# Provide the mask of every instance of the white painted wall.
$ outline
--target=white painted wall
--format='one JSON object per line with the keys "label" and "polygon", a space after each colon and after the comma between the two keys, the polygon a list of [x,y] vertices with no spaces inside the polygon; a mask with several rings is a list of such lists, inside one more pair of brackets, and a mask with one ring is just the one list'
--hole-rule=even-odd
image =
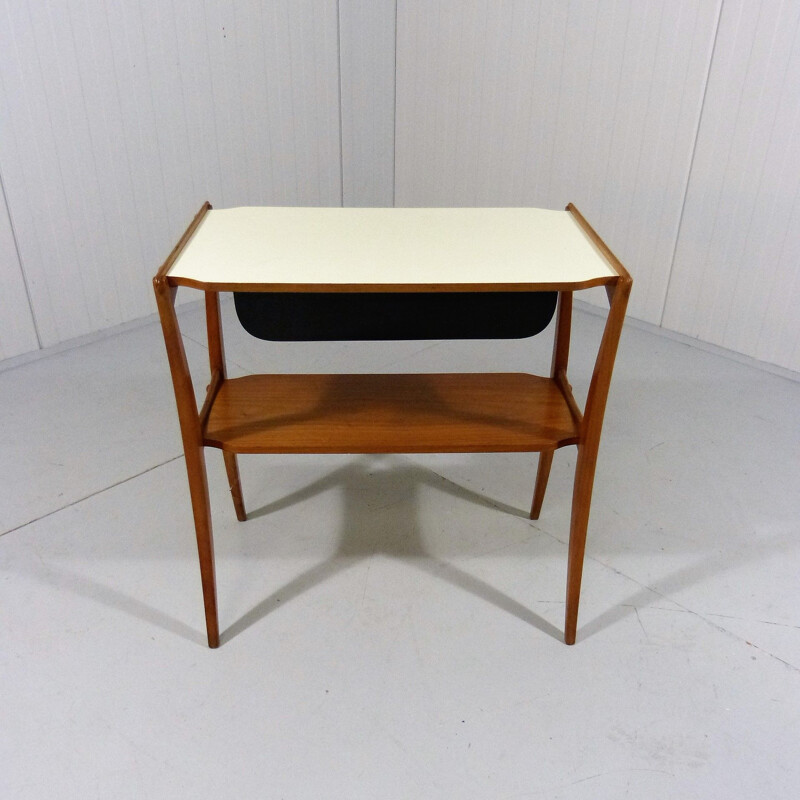
{"label": "white painted wall", "polygon": [[771,363],[800,371],[800,2],[751,2],[747,0],[725,0],[706,97],[664,317],[664,326]]}
{"label": "white painted wall", "polygon": [[36,349],[38,344],[34,321],[28,300],[23,274],[18,257],[9,215],[2,190],[2,180],[0,176],[0,360],[22,354]]}
{"label": "white painted wall", "polygon": [[0,9],[0,164],[15,241],[0,207],[0,358],[37,347],[36,329],[43,347],[153,312],[150,277],[203,199],[221,207],[243,204],[375,205],[535,205],[556,208],[575,201],[635,275],[631,314],[786,367],[800,370],[800,286],[798,114],[800,103],[797,3],[752,3],[747,0],[272,0],[66,0],[6,3]]}
{"label": "white painted wall", "polygon": [[343,205],[357,207],[391,207],[394,203],[395,40],[396,0],[339,0],[340,24]]}
{"label": "white painted wall", "polygon": [[221,206],[253,203],[339,205],[341,197],[337,0],[208,0],[204,4],[185,0],[97,0],[93,2],[11,2],[0,5],[0,86],[3,118],[0,127],[0,166],[33,308],[43,347],[151,313],[154,309],[150,279],[204,199]]}
{"label": "white painted wall", "polygon": [[396,196],[397,205],[531,205],[558,209],[574,201],[636,278],[629,312],[652,323],[660,322],[717,21],[717,0],[583,2],[552,0],[534,3],[444,0],[436,3],[399,3],[398,25]]}

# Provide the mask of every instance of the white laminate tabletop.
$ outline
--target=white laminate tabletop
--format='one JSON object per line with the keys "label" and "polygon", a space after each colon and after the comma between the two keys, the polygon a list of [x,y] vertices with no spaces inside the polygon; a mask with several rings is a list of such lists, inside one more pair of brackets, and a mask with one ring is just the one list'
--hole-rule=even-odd
{"label": "white laminate tabletop", "polygon": [[484,285],[600,283],[617,274],[568,211],[527,208],[383,208],[241,207],[209,210],[168,273],[170,278],[198,283],[223,285],[366,286]]}

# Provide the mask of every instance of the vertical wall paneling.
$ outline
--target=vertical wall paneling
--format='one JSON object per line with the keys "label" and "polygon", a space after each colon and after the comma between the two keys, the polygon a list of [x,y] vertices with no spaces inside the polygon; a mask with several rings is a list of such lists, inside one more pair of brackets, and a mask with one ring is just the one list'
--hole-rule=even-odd
{"label": "vertical wall paneling", "polygon": [[800,7],[796,2],[754,3],[743,0],[205,0],[107,0],[28,3],[0,0],[0,164],[6,203],[0,206],[0,359],[147,315],[154,310],[148,279],[204,199],[219,207],[247,204],[401,206],[442,205],[531,205],[557,208],[572,200],[585,212],[636,276],[630,312],[641,318],[790,369],[800,370],[800,96]]}
{"label": "vertical wall paneling", "polygon": [[395,45],[396,0],[339,0],[343,206],[393,206],[394,182]]}
{"label": "vertical wall paneling", "polygon": [[19,261],[11,223],[2,190],[2,183],[0,177],[0,360],[35,350],[39,347],[34,320],[28,299],[22,271]]}
{"label": "vertical wall paneling", "polygon": [[43,347],[153,312],[150,277],[204,199],[220,206],[253,203],[339,205],[341,198],[337,0],[140,0],[100,0],[96,2],[22,3],[0,2],[0,163],[24,275]]}
{"label": "vertical wall paneling", "polygon": [[[130,38],[141,34],[142,22],[119,3],[107,3],[100,7],[89,4],[70,4],[70,16],[62,21],[62,39],[73,39],[77,69],[73,79],[73,97],[82,99],[75,110],[76,118],[87,126],[87,141],[81,142],[80,155],[92,168],[87,170],[95,185],[89,187],[89,210],[96,237],[103,237],[103,260],[99,288],[103,293],[116,293],[118,309],[110,324],[134,318],[149,309],[148,287],[142,285],[136,266],[159,259],[159,247],[169,234],[164,191],[156,180],[153,158],[157,151],[156,142],[142,138],[153,127],[154,117],[151,101],[142,85],[145,64],[131,55],[136,49]],[[67,184],[66,192],[75,193],[79,187]],[[84,218],[76,217],[75,224],[82,224]]]}
{"label": "vertical wall paneling", "polygon": [[530,205],[558,208],[572,200],[586,213],[636,275],[631,304],[631,314],[655,323],[660,322],[717,20],[719,0],[681,0],[677,2],[545,0],[536,3],[441,0],[423,3],[400,0],[398,5],[396,187],[396,205]]}
{"label": "vertical wall paneling", "polygon": [[665,326],[742,353],[795,370],[800,370],[800,108],[800,5],[796,3],[751,3],[744,0],[726,0],[722,14],[663,321]]}
{"label": "vertical wall paneling", "polygon": [[267,79],[281,95],[280,113],[271,112],[268,123],[288,137],[287,148],[293,159],[284,164],[279,157],[272,162],[278,188],[282,189],[287,205],[340,205],[341,199],[337,9],[335,0],[293,2],[286,0],[280,4],[268,3],[264,7],[278,8],[276,35],[277,52],[284,52],[280,59],[275,59],[267,72]]}
{"label": "vertical wall paneling", "polygon": [[[21,261],[25,269],[31,298],[39,324],[39,331],[44,345],[85,332],[90,326],[82,285],[68,281],[66,264],[78,263],[76,242],[70,221],[61,173],[62,153],[58,152],[50,105],[45,88],[46,83],[38,57],[34,26],[29,15],[27,4],[7,3],[0,11],[4,15],[0,24],[0,77],[4,118],[0,130],[0,158],[9,211],[14,221]],[[85,326],[72,325],[61,309],[61,302],[68,302],[76,315],[85,319]],[[59,82],[53,81],[49,88],[52,95],[60,90]],[[50,26],[38,32],[40,37],[47,37]],[[62,140],[62,149],[69,145]]]}

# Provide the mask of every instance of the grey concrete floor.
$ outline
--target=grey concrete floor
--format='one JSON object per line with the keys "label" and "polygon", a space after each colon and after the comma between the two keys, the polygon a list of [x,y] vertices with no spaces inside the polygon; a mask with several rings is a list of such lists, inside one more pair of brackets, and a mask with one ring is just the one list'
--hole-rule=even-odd
{"label": "grey concrete floor", "polygon": [[[217,652],[205,648],[201,595],[183,458],[160,330],[154,322],[0,372],[0,749],[0,798],[621,798],[792,798],[800,796],[800,383],[631,325],[624,333],[608,409],[591,516],[577,645],[567,648],[561,638],[573,447],[557,452],[541,520],[527,520],[536,455],[260,456],[240,459],[249,521],[235,520],[218,452],[208,451],[223,643]],[[224,305],[230,371],[547,371],[550,336],[520,342],[268,345],[248,338],[231,320],[231,304]],[[602,319],[581,311],[576,316],[571,375],[578,394],[584,395]],[[207,383],[201,309],[193,305],[180,312],[198,388]]]}

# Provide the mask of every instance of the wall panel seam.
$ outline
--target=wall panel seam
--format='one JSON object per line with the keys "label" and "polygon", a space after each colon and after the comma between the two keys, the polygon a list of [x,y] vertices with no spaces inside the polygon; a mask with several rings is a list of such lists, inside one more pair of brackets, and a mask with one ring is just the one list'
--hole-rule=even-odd
{"label": "wall panel seam", "polygon": [[341,0],[337,0],[336,7],[337,29],[337,52],[338,74],[338,106],[339,128],[339,155],[340,177],[340,204],[343,208],[345,204],[344,165],[344,141],[343,118],[342,104],[343,100],[342,95],[342,75],[343,71],[342,64],[341,16]]}
{"label": "wall panel seam", "polygon": [[393,100],[392,150],[392,206],[396,208],[396,172],[397,150],[397,65],[398,39],[398,6],[401,0],[395,0],[394,7],[394,57],[393,80],[392,86],[394,95]]}
{"label": "wall panel seam", "polygon": [[5,207],[8,218],[19,270],[23,283],[24,288],[38,349],[41,350],[43,346],[30,291],[20,251],[16,229],[5,189],[5,182],[3,176],[2,164],[0,161],[0,196]]}
{"label": "wall panel seam", "polygon": [[703,92],[695,126],[690,158],[683,190],[680,213],[673,243],[662,307],[658,326],[663,326],[672,283],[677,252],[684,220],[687,199],[694,166],[700,129],[702,124],[712,67],[717,47],[721,19],[725,0],[719,0],[716,23],[703,86]]}

